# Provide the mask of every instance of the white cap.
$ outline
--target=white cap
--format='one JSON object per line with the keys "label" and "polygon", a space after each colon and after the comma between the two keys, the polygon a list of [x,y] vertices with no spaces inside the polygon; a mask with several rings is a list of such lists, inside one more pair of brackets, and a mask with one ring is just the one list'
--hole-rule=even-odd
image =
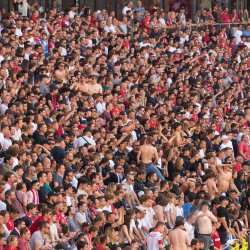
{"label": "white cap", "polygon": [[203,118],[205,119],[209,119],[209,116],[208,115],[204,115]]}
{"label": "white cap", "polygon": [[231,138],[226,135],[223,135],[222,137],[222,141],[226,139],[227,139]]}

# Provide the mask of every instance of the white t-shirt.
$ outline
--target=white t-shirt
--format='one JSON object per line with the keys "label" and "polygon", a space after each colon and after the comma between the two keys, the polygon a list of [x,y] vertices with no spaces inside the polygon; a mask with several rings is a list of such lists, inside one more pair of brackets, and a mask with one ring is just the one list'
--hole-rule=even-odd
{"label": "white t-shirt", "polygon": [[159,245],[163,245],[163,237],[162,233],[160,233],[158,229],[155,229],[155,230],[148,234],[147,237],[147,249],[158,250],[159,248],[160,250]]}
{"label": "white t-shirt", "polygon": [[234,33],[235,38],[236,36],[236,40],[235,44],[238,45],[240,43],[241,39],[242,31],[236,30]]}
{"label": "white t-shirt", "polygon": [[222,164],[222,161],[220,159],[216,158],[216,162],[217,166],[218,164]]}
{"label": "white t-shirt", "polygon": [[76,13],[71,11],[69,11],[69,18],[74,18],[74,17]]}
{"label": "white t-shirt", "polygon": [[80,231],[78,232],[82,231],[82,225],[81,227],[82,223],[83,223],[87,221],[86,218],[85,213],[81,214],[80,212],[77,212],[75,216],[74,222],[76,227],[76,231]]}
{"label": "white t-shirt", "polygon": [[22,32],[21,29],[17,29],[16,27],[16,34],[19,38],[20,37],[22,36]]}
{"label": "white t-shirt", "polygon": [[[82,146],[86,143],[89,143],[93,146],[97,145],[96,144],[94,140],[88,137],[84,136],[82,137],[79,137],[76,141],[76,145],[74,145],[78,148]],[[84,137],[84,140],[83,138]]]}
{"label": "white t-shirt", "polygon": [[104,208],[102,209],[110,212],[112,212],[112,209],[110,204],[107,208],[107,206],[102,207]]}
{"label": "white t-shirt", "polygon": [[180,216],[184,217],[184,214],[182,206],[180,209],[177,205],[176,208],[176,216]]}
{"label": "white t-shirt", "polygon": [[124,15],[128,14],[126,13],[128,10],[132,11],[131,8],[129,8],[125,6],[122,11],[123,16]]}
{"label": "white t-shirt", "polygon": [[186,222],[185,222],[184,226],[188,235],[190,242],[191,242],[193,238],[194,240],[194,230],[193,226],[189,224]]}

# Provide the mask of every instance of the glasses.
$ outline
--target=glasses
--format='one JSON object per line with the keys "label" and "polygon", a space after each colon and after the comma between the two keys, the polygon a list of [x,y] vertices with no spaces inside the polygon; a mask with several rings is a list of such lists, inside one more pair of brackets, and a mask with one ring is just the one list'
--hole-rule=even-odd
{"label": "glasses", "polygon": [[192,177],[197,177],[197,175],[193,175]]}

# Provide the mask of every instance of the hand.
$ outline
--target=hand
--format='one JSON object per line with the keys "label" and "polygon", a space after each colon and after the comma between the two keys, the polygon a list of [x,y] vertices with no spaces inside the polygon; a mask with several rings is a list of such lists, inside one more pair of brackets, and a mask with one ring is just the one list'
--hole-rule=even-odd
{"label": "hand", "polygon": [[231,234],[228,228],[227,233],[229,236]]}

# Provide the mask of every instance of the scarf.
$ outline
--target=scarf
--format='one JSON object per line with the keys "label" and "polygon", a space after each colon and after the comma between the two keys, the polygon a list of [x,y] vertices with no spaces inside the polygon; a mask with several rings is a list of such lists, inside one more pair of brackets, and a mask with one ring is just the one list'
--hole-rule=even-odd
{"label": "scarf", "polygon": [[88,232],[87,237],[89,242],[89,246],[91,250],[92,248],[92,240],[89,233]]}
{"label": "scarf", "polygon": [[39,203],[39,199],[37,191],[36,193],[33,189],[30,189],[31,192],[33,196],[33,202],[34,204],[38,204]]}
{"label": "scarf", "polygon": [[54,95],[50,92],[50,94],[52,98],[52,105],[54,110],[58,110],[59,108],[59,104],[56,99],[56,96]]}

